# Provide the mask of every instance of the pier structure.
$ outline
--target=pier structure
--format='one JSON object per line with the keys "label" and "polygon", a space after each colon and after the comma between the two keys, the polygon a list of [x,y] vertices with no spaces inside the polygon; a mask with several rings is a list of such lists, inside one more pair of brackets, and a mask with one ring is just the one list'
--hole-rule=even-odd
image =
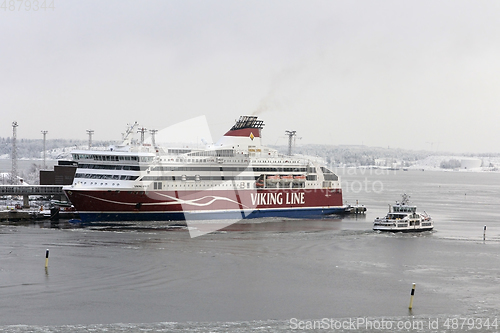
{"label": "pier structure", "polygon": [[51,195],[53,196],[58,195],[64,197],[64,193],[62,190],[63,186],[53,185],[0,185],[0,196],[14,195],[23,197],[23,208],[29,208],[29,196],[32,195],[42,196]]}

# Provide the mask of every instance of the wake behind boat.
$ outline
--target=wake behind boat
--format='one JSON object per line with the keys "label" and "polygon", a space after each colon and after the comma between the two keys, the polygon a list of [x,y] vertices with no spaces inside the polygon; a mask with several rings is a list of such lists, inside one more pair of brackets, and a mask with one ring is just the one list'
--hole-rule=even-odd
{"label": "wake behind boat", "polygon": [[382,218],[376,218],[373,225],[373,230],[397,232],[405,232],[428,231],[433,229],[433,219],[426,213],[417,213],[416,211],[417,207],[409,204],[409,196],[403,193],[401,202],[396,202],[389,210],[388,214]]}
{"label": "wake behind boat", "polygon": [[344,212],[341,187],[339,177],[326,167],[311,159],[283,155],[261,144],[261,132],[265,124],[254,116],[242,116],[230,130],[215,144],[202,149],[160,147],[153,144],[147,145],[134,139],[139,124],[130,126],[121,145],[107,150],[84,150],[71,152],[78,165],[73,184],[62,189],[75,207],[83,221],[130,221],[151,220],[162,221],[171,220],[270,217],[307,217]]}

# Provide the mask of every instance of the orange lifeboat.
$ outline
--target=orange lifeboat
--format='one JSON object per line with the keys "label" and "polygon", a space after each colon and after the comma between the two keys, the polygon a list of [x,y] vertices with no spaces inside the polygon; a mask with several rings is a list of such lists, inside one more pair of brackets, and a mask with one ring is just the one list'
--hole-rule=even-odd
{"label": "orange lifeboat", "polygon": [[297,182],[305,182],[306,180],[306,176],[304,175],[298,175],[294,176],[294,181]]}
{"label": "orange lifeboat", "polygon": [[279,182],[280,180],[280,176],[278,175],[268,175],[266,178],[267,182]]}

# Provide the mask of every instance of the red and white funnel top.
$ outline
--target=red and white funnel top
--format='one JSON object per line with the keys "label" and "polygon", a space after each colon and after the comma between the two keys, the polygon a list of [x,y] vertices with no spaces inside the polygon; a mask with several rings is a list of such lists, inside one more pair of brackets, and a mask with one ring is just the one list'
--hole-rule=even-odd
{"label": "red and white funnel top", "polygon": [[264,122],[262,120],[258,120],[256,116],[240,116],[239,120],[235,124],[216,144],[216,146],[233,146],[237,145],[241,148],[250,146],[261,146],[261,131],[264,126]]}

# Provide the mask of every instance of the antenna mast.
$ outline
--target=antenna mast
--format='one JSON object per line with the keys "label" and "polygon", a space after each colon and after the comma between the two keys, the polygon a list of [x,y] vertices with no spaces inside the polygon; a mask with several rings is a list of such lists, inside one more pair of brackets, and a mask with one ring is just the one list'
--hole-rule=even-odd
{"label": "antenna mast", "polygon": [[142,127],[140,128],[138,128],[137,132],[140,133],[141,133],[140,141],[142,146],[143,144],[144,146],[144,135],[147,130],[146,128]]}

